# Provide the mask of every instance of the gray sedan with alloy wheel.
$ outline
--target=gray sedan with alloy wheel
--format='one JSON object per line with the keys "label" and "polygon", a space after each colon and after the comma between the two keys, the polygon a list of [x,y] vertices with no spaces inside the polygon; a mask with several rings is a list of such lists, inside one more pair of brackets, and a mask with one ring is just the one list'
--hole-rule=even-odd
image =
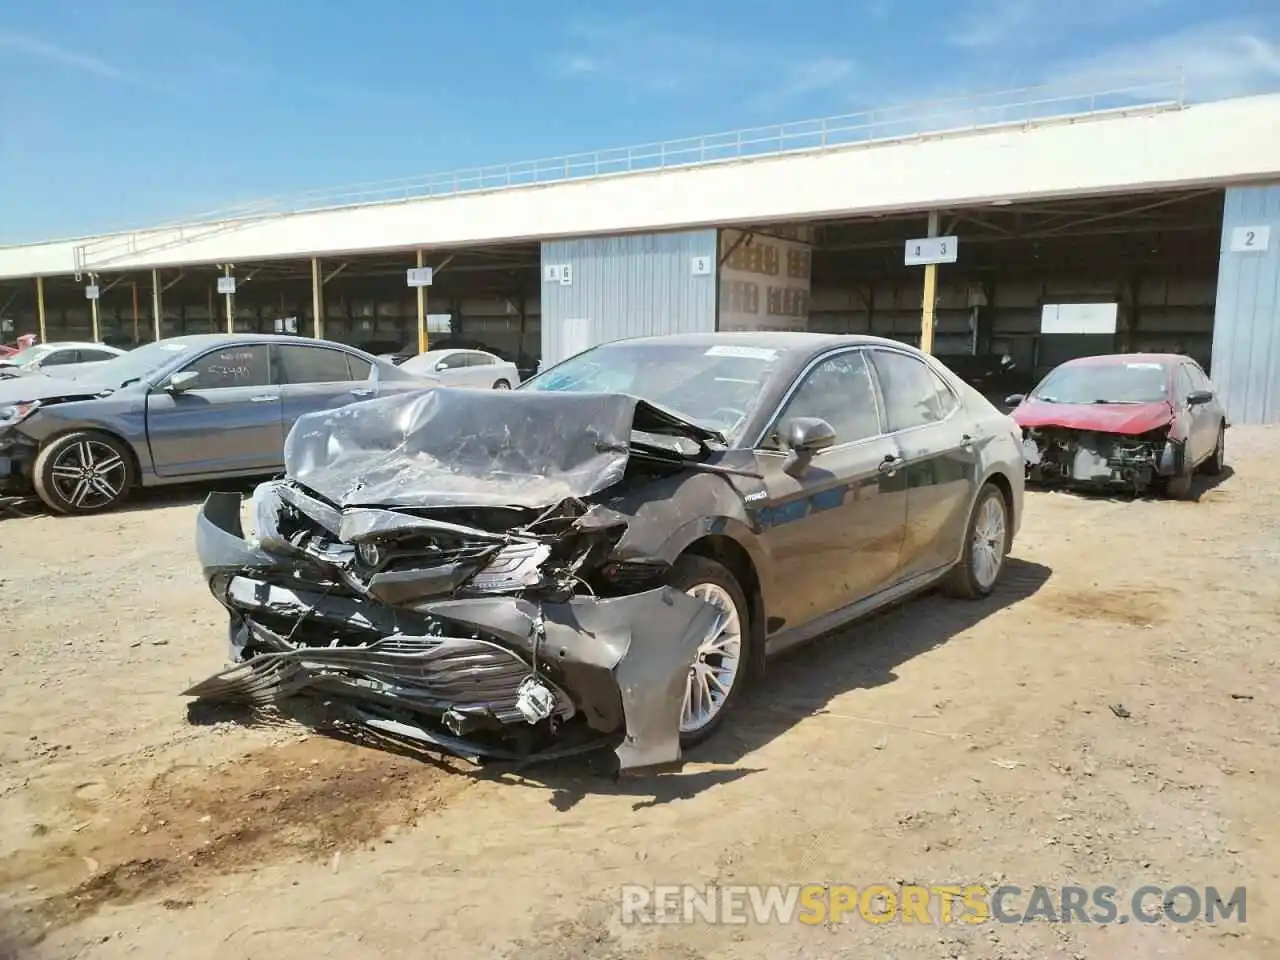
{"label": "gray sedan with alloy wheel", "polygon": [[995,589],[1022,516],[1024,470],[1020,432],[1012,421],[935,359],[901,343],[872,337],[785,333],[721,334],[637,338],[596,346],[542,372],[513,391],[433,390],[364,403],[340,414],[313,414],[299,421],[287,441],[285,478],[261,485],[254,494],[255,537],[244,538],[239,494],[211,494],[198,520],[197,547],[210,590],[228,611],[233,666],[187,691],[199,699],[267,701],[313,692],[360,724],[467,756],[526,760],[612,744],[623,770],[670,762],[718,728],[770,655],[937,584],[956,597],[981,598]]}
{"label": "gray sedan with alloy wheel", "polygon": [[223,478],[268,475],[282,470],[286,434],[299,416],[389,394],[426,389],[439,381],[402,372],[393,365],[347,345],[285,336],[212,334],[178,337],[147,344],[105,361],[81,367],[67,377],[32,375],[0,380],[0,495],[36,494],[50,509],[62,513],[102,512],[118,505],[135,487]]}

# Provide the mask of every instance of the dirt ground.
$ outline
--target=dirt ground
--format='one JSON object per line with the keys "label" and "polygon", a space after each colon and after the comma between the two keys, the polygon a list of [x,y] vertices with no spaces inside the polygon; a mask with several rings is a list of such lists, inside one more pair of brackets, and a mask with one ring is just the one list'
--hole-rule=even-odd
{"label": "dirt ground", "polygon": [[[1280,618],[1280,430],[1233,428],[1228,439],[1229,474],[1201,488],[1198,503],[1136,502],[1030,493],[1022,533],[998,595],[975,604],[927,596],[779,661],[736,719],[678,772],[612,783],[584,760],[514,774],[381,750],[317,734],[293,723],[191,722],[181,690],[222,665],[225,621],[200,581],[191,538],[198,490],[154,495],[130,511],[91,519],[0,519],[0,922],[22,958],[418,958],[422,957],[621,958],[1191,958],[1280,957],[1280,726],[1276,636]],[[808,883],[1110,884],[1126,894],[1142,885],[1247,888],[1247,923],[884,925],[623,926],[618,921],[621,884]]]}

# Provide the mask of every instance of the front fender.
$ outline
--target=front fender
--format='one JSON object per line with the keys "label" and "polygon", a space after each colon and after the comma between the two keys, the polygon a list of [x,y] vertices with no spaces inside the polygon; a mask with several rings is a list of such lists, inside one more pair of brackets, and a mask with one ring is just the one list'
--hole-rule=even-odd
{"label": "front fender", "polygon": [[1172,419],[1169,425],[1168,432],[1168,440],[1174,443],[1185,443],[1190,436],[1191,423],[1189,417],[1184,414],[1179,414]]}
{"label": "front fender", "polygon": [[755,531],[755,526],[748,514],[741,494],[727,477],[715,474],[698,473],[661,482],[637,502],[610,504],[614,508],[631,517],[627,530],[614,549],[613,557],[620,561],[654,561],[666,564],[674,563],[695,542],[708,536],[726,536],[743,548],[755,566],[762,592],[766,592],[772,579],[772,563]]}
{"label": "front fender", "polygon": [[145,440],[145,401],[131,396],[126,399],[81,400],[55,404],[40,408],[33,416],[21,424],[21,432],[41,447],[60,436],[79,431],[94,431],[111,435],[126,445],[132,452],[139,469],[139,478],[144,480],[154,473],[149,447]]}

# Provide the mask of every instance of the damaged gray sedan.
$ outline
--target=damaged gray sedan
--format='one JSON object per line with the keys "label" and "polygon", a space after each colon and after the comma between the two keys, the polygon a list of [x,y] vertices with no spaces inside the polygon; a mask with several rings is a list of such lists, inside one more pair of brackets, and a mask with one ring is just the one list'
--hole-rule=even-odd
{"label": "damaged gray sedan", "polygon": [[609,342],[556,365],[509,393],[435,388],[298,419],[285,444],[286,477],[257,487],[252,500],[254,535],[243,536],[239,494],[210,494],[198,518],[197,547],[208,586],[229,612],[232,666],[187,691],[200,699],[264,703],[303,693],[318,695],[370,728],[472,758],[537,759],[613,744],[622,771],[668,763],[716,730],[772,654],[936,584],[961,597],[985,597],[996,586],[1021,518],[1023,469],[1019,434],[1012,421],[932,358],[899,343],[869,337],[763,333],[671,336]]}

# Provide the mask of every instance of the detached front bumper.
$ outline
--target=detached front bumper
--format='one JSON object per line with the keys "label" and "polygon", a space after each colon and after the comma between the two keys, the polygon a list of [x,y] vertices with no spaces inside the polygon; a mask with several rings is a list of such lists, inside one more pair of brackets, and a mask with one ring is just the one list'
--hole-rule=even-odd
{"label": "detached front bumper", "polygon": [[1047,435],[1024,434],[1023,451],[1028,483],[1089,488],[1142,489],[1177,474],[1182,467],[1184,445],[1168,439],[1157,440],[1079,431],[1056,430]]}
{"label": "detached front bumper", "polygon": [[239,495],[215,493],[206,498],[197,520],[197,551],[213,595],[229,610],[232,667],[185,691],[201,700],[268,703],[309,691],[348,705],[360,720],[381,731],[411,737],[463,756],[514,758],[555,754],[561,741],[614,739],[621,771],[674,762],[680,758],[679,727],[689,668],[700,644],[722,627],[716,607],[667,586],[617,598],[574,597],[564,602],[543,602],[517,595],[446,598],[400,608],[317,581],[305,560],[283,555],[262,497],[255,495],[259,537],[250,542],[241,532]]}

